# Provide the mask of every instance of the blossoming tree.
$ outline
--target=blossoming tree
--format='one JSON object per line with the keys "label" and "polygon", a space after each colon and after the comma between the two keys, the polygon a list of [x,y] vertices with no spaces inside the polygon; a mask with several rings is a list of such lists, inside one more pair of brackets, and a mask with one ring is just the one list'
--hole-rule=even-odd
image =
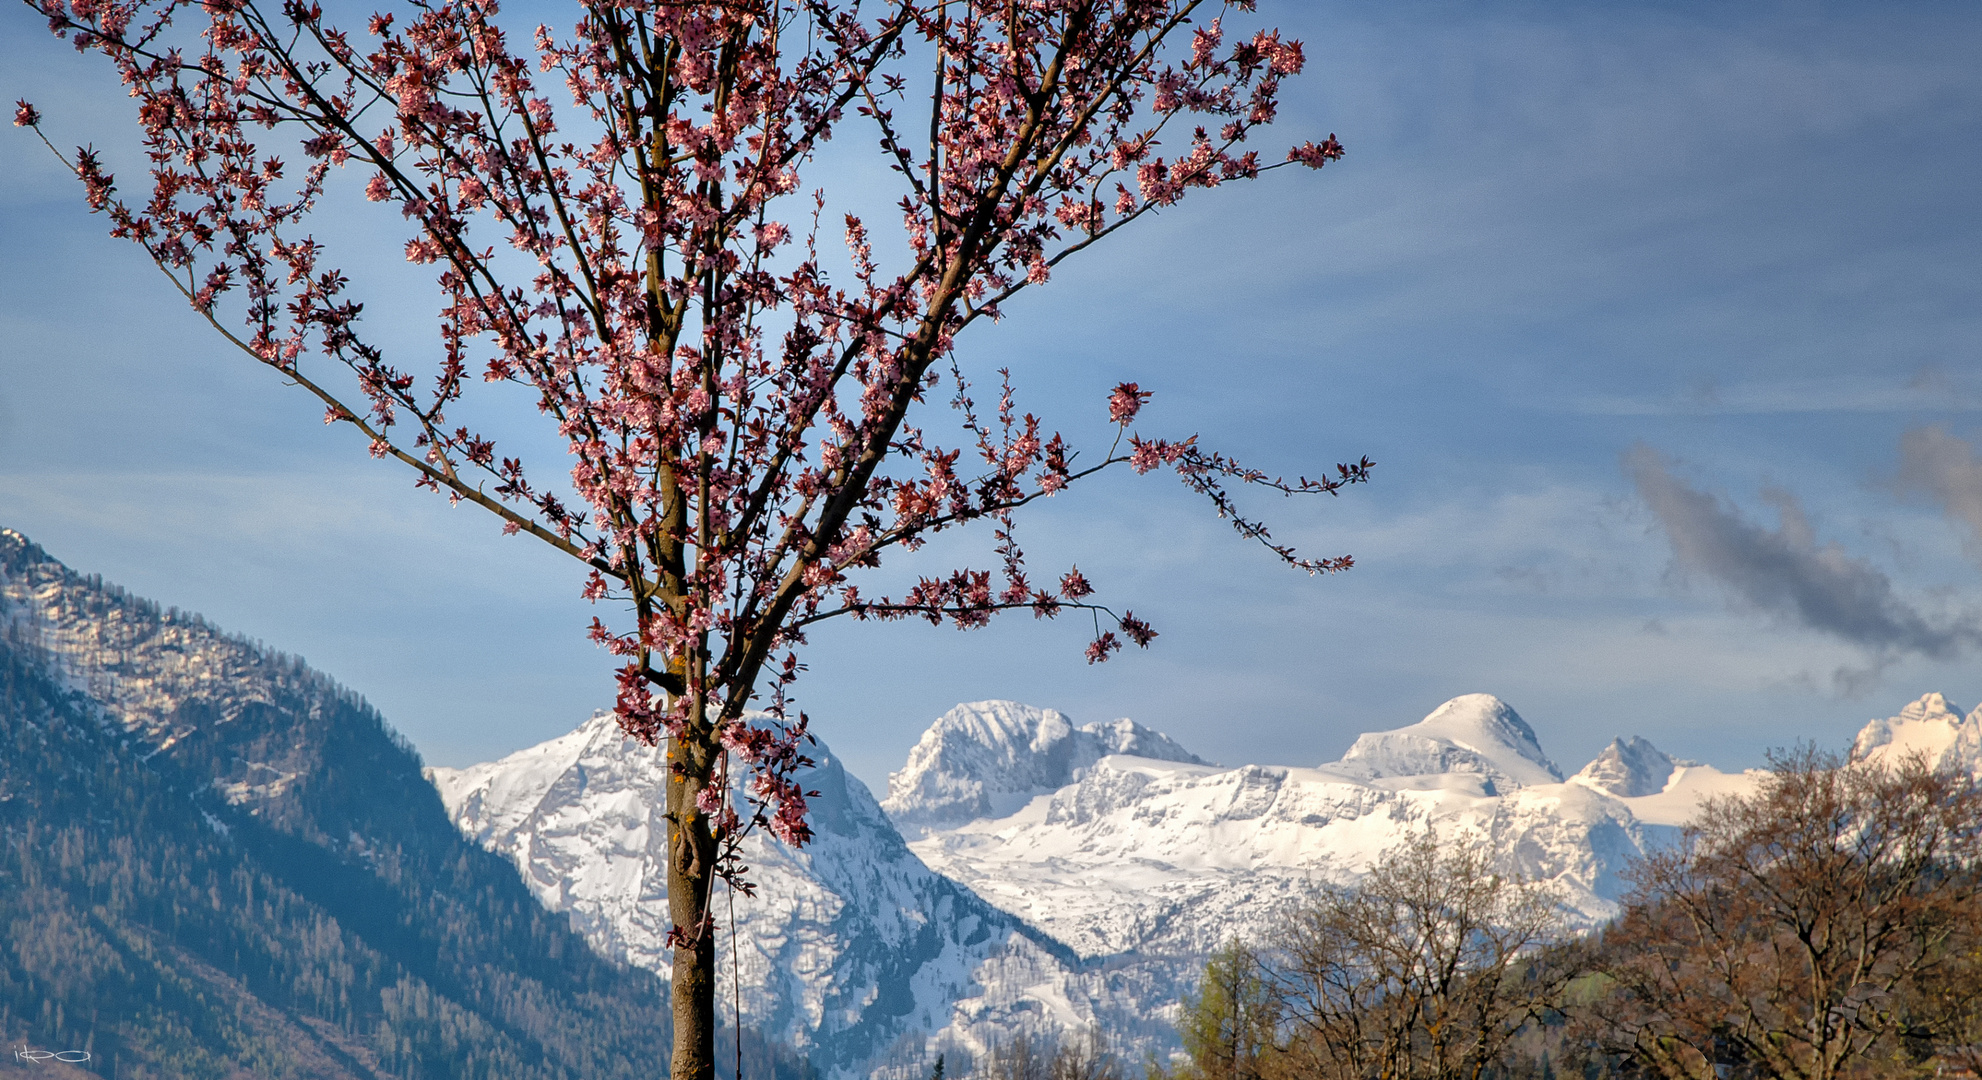
{"label": "blossoming tree", "polygon": [[[1274,116],[1280,81],[1303,68],[1302,46],[1268,29],[1235,34],[1223,24],[1243,0],[697,0],[583,0],[568,34],[538,26],[520,48],[492,0],[415,0],[353,32],[305,0],[30,0],[76,47],[106,56],[138,103],[149,193],[128,202],[93,151],[62,155],[115,235],[135,241],[228,342],[322,401],[326,424],[345,425],[436,493],[473,503],[578,562],[588,599],[620,603],[629,614],[590,632],[619,658],[617,719],[633,737],[670,740],[668,800],[676,1077],[712,1075],[715,880],[739,881],[736,841],[759,824],[793,845],[806,842],[805,717],[785,708],[807,629],[827,619],[924,618],[974,628],[1003,610],[1093,613],[1092,662],[1156,634],[1143,620],[1100,604],[1078,569],[1036,583],[1012,529],[1018,510],[1105,469],[1168,469],[1286,563],[1312,573],[1347,569],[1349,558],[1309,559],[1276,542],[1228,498],[1231,483],[1327,494],[1368,477],[1367,459],[1318,480],[1272,478],[1184,440],[1141,437],[1131,426],[1149,393],[1125,382],[1107,400],[1115,443],[1086,459],[1017,405],[1009,377],[982,400],[956,347],[959,335],[1050,277],[1058,263],[1183,195],[1292,163],[1318,168],[1342,154],[1332,135],[1264,164],[1246,142]],[[345,177],[405,220],[404,258],[433,269],[439,298],[437,346],[408,356],[366,331],[355,287],[312,226],[333,182]],[[871,226],[801,178],[822,142],[859,124],[898,180],[901,235],[876,246]],[[869,595],[855,580],[891,553],[975,521],[993,530],[992,565],[930,574],[897,595]],[[568,455],[549,478],[461,417],[507,389],[538,409]],[[15,123],[41,130],[38,110],[22,101]],[[948,405],[947,428],[917,417]]]}

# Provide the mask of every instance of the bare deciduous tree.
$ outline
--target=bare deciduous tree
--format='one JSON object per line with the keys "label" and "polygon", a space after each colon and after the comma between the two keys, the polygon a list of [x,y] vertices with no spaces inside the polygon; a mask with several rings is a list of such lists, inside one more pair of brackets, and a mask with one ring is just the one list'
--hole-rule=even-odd
{"label": "bare deciduous tree", "polygon": [[1710,801],[1678,847],[1648,857],[1635,871],[1636,888],[1624,914],[1604,937],[1600,964],[1615,986],[1589,1012],[1613,1048],[1665,1080],[1711,1080],[1737,1073],[1795,1080],[1829,1080],[1896,1055],[1903,1040],[1939,1001],[1952,1021],[1962,1002],[1933,994],[1960,970],[1963,936],[1978,902],[1976,867],[1982,848],[1982,789],[1973,778],[1908,760],[1893,767],[1846,761],[1807,748],[1781,758],[1755,795]]}
{"label": "bare deciduous tree", "polygon": [[1050,1080],[1055,1047],[1050,1040],[1021,1030],[1008,1041],[992,1045],[983,1063],[982,1074],[989,1080]]}
{"label": "bare deciduous tree", "polygon": [[1109,1047],[1105,1036],[1098,1027],[1090,1027],[1077,1037],[1062,1040],[1022,1031],[1006,1042],[992,1046],[983,1063],[981,1075],[991,1080],[1122,1080],[1121,1064]]}
{"label": "bare deciduous tree", "polygon": [[1444,843],[1428,829],[1378,863],[1358,886],[1324,888],[1298,909],[1279,939],[1283,954],[1278,979],[1289,1035],[1276,1069],[1280,1075],[1338,1080],[1478,1080],[1524,1026],[1556,1003],[1570,972],[1543,961],[1540,947],[1554,939],[1560,929],[1559,904],[1545,887],[1495,872],[1490,851],[1481,845]]}
{"label": "bare deciduous tree", "polygon": [[1090,1026],[1081,1036],[1063,1041],[1054,1055],[1051,1073],[1052,1080],[1123,1080],[1123,1072],[1119,1058],[1113,1052],[1105,1035],[1098,1026]]}

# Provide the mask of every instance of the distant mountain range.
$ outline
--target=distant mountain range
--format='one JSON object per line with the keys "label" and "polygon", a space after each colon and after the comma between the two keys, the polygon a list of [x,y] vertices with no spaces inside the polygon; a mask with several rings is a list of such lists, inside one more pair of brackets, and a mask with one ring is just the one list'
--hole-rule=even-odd
{"label": "distant mountain range", "polygon": [[[745,849],[758,895],[734,900],[742,979],[733,981],[729,935],[719,936],[720,988],[740,985],[745,1021],[802,1050],[820,1070],[854,1075],[891,1056],[922,1078],[922,1041],[905,1035],[946,1029],[959,1015],[965,1028],[1005,1031],[1024,1027],[1037,1000],[1018,989],[1063,977],[1078,961],[1066,947],[922,864],[859,780],[848,775],[828,748],[810,750],[819,763],[804,781],[821,795],[812,801],[815,842],[796,851],[758,833]],[[660,973],[668,970],[662,751],[623,737],[611,715],[601,713],[570,734],[483,766],[427,770],[464,834],[515,861],[525,881],[548,909],[562,912],[604,954]],[[717,916],[727,919],[729,898],[718,897]]]}
{"label": "distant mountain range", "polygon": [[[360,699],[300,663],[70,571],[15,533],[0,531],[0,926],[0,1033],[16,1044],[91,1051],[100,1072],[223,1077],[618,1077],[664,1069],[668,1031],[659,757],[597,715],[569,734],[486,765],[424,772],[409,747]],[[814,773],[816,843],[799,852],[758,836],[748,854],[759,893],[736,900],[734,944],[750,1076],[923,1078],[939,1052],[953,1075],[1001,1039],[1097,1026],[1130,1056],[1173,1048],[1177,1001],[1211,949],[1230,936],[1260,936],[1284,904],[1319,882],[1348,882],[1415,830],[1491,843],[1506,869],[1553,883],[1573,923],[1591,927],[1614,913],[1629,860],[1670,837],[1706,796],[1748,791],[1758,777],[1671,758],[1641,738],[1622,738],[1567,777],[1514,710],[1490,695],[1465,695],[1411,725],[1362,735],[1340,760],[1309,767],[1212,764],[1131,720],[1079,724],[1053,710],[997,701],[959,705],[928,728],[880,801],[822,745]],[[1982,720],[1931,694],[1861,731],[1853,753],[1873,760],[1917,752],[1939,763],[1982,770]]]}
{"label": "distant mountain range", "polygon": [[[1614,913],[1628,862],[1672,834],[1705,796],[1747,790],[1755,778],[1669,757],[1641,738],[1621,739],[1566,779],[1516,712],[1488,694],[1451,701],[1415,725],[1362,736],[1341,760],[1312,768],[1210,765],[1163,735],[1126,720],[1078,725],[1057,711],[997,700],[957,706],[927,729],[879,803],[822,748],[817,844],[797,853],[759,837],[749,855],[761,892],[736,908],[744,1015],[772,1036],[800,1047],[828,1075],[922,1075],[938,1051],[955,1063],[1021,1031],[1099,1026],[1132,1053],[1173,1048],[1176,1001],[1211,949],[1231,935],[1258,937],[1287,900],[1320,881],[1348,881],[1416,829],[1480,838],[1500,851],[1506,868],[1553,883],[1577,926],[1594,926]],[[484,766],[428,770],[459,827],[479,842],[513,859],[547,908],[564,911],[603,953],[664,971],[659,759],[599,714],[571,734]],[[1887,723],[1900,743],[1927,738],[1912,711]]]}
{"label": "distant mountain range", "polygon": [[[1672,758],[1641,738],[1621,738],[1566,778],[1515,711],[1489,694],[1455,698],[1415,725],[1362,735],[1340,760],[1310,768],[1210,765],[1165,736],[1127,720],[1078,725],[1059,712],[1000,700],[958,705],[925,731],[880,802],[822,748],[817,844],[799,853],[759,838],[751,853],[761,894],[736,908],[745,1016],[803,1051],[830,1076],[922,1076],[938,1051],[956,1063],[1022,1031],[1100,1027],[1131,1052],[1173,1049],[1176,1003],[1210,950],[1230,936],[1258,937],[1288,900],[1317,883],[1354,881],[1381,854],[1420,828],[1492,844],[1505,868],[1554,885],[1574,926],[1593,927],[1616,913],[1624,868],[1649,847],[1670,839],[1705,797],[1749,791],[1759,776]],[[599,949],[640,966],[663,969],[658,760],[599,714],[570,735],[486,765],[428,771],[463,832],[515,861],[545,906],[565,912]],[[1854,752],[1874,758],[1917,750],[1938,761],[1982,769],[1982,710],[1965,719],[1935,694],[1862,732]]]}

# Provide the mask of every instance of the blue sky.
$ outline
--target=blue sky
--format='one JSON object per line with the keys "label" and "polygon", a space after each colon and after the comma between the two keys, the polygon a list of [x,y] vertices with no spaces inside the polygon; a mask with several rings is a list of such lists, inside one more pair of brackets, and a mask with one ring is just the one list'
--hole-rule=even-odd
{"label": "blue sky", "polygon": [[[1378,481],[1316,505],[1255,501],[1285,539],[1360,560],[1351,574],[1309,580],[1239,540],[1167,478],[1120,476],[1052,501],[1026,527],[1039,566],[1077,561],[1113,600],[1153,620],[1162,635],[1150,651],[1088,667],[1083,626],[1018,619],[972,634],[910,626],[835,626],[815,636],[802,702],[854,771],[878,785],[929,721],[954,702],[999,696],[1061,708],[1080,721],[1131,715],[1215,760],[1305,763],[1334,757],[1359,732],[1409,723],[1457,693],[1495,692],[1524,714],[1558,762],[1573,770],[1616,735],[1643,734],[1670,752],[1740,766],[1801,737],[1837,746],[1860,724],[1932,689],[1972,707],[1982,695],[1982,470],[1968,450],[1982,423],[1982,9],[1963,4],[1266,3],[1263,12],[1306,43],[1310,64],[1280,114],[1284,142],[1338,133],[1349,152],[1340,164],[1199,195],[1072,267],[963,349],[976,371],[1012,366],[1033,407],[1071,435],[1100,436],[1106,387],[1130,378],[1155,391],[1144,430],[1191,434],[1269,468],[1298,473],[1368,454]],[[562,559],[415,490],[290,389],[217,346],[20,130],[0,135],[0,518],[72,565],[306,657],[369,697],[437,764],[480,761],[563,732],[610,698],[606,662],[580,634],[591,613]],[[30,11],[0,8],[0,99],[33,98],[63,143],[128,144],[127,103],[94,65],[44,36]],[[390,247],[372,274],[380,318],[418,328]],[[866,183],[855,140],[845,136],[810,180]]]}

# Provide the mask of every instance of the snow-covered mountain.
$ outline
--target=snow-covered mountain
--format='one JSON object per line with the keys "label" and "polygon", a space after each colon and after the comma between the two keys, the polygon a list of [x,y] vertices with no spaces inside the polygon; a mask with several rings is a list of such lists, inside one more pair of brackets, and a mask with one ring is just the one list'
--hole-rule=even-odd
{"label": "snow-covered mountain", "polygon": [[1342,759],[1327,768],[1331,771],[1358,780],[1462,774],[1481,777],[1488,795],[1499,789],[1562,782],[1562,774],[1542,751],[1531,728],[1508,706],[1489,694],[1469,694],[1450,700],[1418,723],[1395,730],[1361,735]]}
{"label": "snow-covered mountain", "polygon": [[[956,1076],[995,1040],[1098,1023],[1131,1058],[1174,1046],[1175,1005],[1210,949],[1229,936],[1265,937],[1283,906],[1320,882],[1351,880],[1417,829],[1490,843],[1507,869],[1553,883],[1576,924],[1593,925],[1613,912],[1624,865],[1686,821],[1705,797],[1751,790],[1758,776],[1675,759],[1640,738],[1620,738],[1566,780],[1518,713],[1490,695],[1464,695],[1410,725],[1363,735],[1340,760],[1311,766],[1209,765],[1169,738],[1127,720],[1079,725],[1061,713],[1003,701],[958,705],[923,734],[881,803],[822,746],[810,776],[818,841],[798,852],[759,836],[748,853],[759,895],[737,899],[735,952],[725,947],[747,1026],[802,1049],[826,1077],[924,1077],[939,1050]],[[267,964],[315,962],[316,953],[282,944],[297,926],[345,925],[345,946],[371,967],[326,962],[323,978],[364,981],[338,1009],[398,1023],[411,1004],[567,1040],[557,1050],[594,1076],[642,1059],[666,1021],[645,973],[602,967],[559,925],[568,922],[599,953],[666,976],[660,753],[621,736],[609,715],[495,763],[426,771],[440,798],[416,782],[412,750],[363,701],[302,664],[69,571],[14,532],[0,536],[0,728],[21,760],[0,779],[0,827],[67,806],[85,838],[123,827],[166,867],[209,866],[215,880],[252,881],[261,906],[235,905],[249,937],[199,939],[212,956],[186,967],[230,1003],[242,992],[221,970],[262,948]],[[1879,762],[1910,754],[1982,774],[1982,720],[1932,693],[1860,731],[1852,755]],[[456,1028],[380,1027],[415,1034],[420,1060],[454,1061]],[[160,799],[116,820],[95,794],[144,790]],[[500,985],[515,991],[449,1004],[446,988]],[[348,1017],[314,1031],[341,1048],[351,1030]],[[527,895],[502,862],[462,842],[457,830],[520,870]],[[448,936],[463,925],[489,928],[471,941]],[[297,1018],[266,1014],[270,1032]]]}
{"label": "snow-covered mountain", "polygon": [[[927,864],[1068,944],[1085,960],[1130,966],[1156,964],[1183,978],[1221,939],[1260,934],[1283,903],[1315,882],[1351,880],[1416,829],[1482,840],[1499,851],[1507,869],[1552,883],[1577,925],[1591,926],[1615,913],[1623,867],[1670,831],[1702,794],[1744,786],[1747,779],[1667,758],[1642,740],[1620,745],[1567,782],[1517,713],[1496,698],[1475,694],[1449,701],[1418,724],[1362,736],[1341,760],[1310,768],[1252,765],[1226,768],[1121,755],[1100,758],[1056,791],[1038,794],[1021,806],[924,832],[909,845]],[[933,775],[914,757],[891,784],[890,812],[913,821],[928,820],[912,792],[958,790],[977,778],[971,774]],[[946,761],[979,761],[962,742],[963,724],[946,731]],[[1057,723],[1057,715],[1003,705],[1010,717]],[[1025,732],[999,731],[999,747],[1022,745]]]}
{"label": "snow-covered mountain", "polygon": [[[511,865],[465,840],[422,775],[413,748],[357,695],[301,662],[70,569],[19,533],[0,527],[0,927],[0,1024],[8,1039],[88,1048],[128,1076],[279,1076],[334,1080],[378,1080],[390,1076],[500,1076],[510,1080],[631,1080],[668,1055],[672,1023],[657,979],[604,961],[523,887]],[[807,1075],[788,1049],[747,1043],[765,1078]]]}
{"label": "snow-covered mountain", "polygon": [[[1573,926],[1592,927],[1615,912],[1629,861],[1673,836],[1706,797],[1751,791],[1759,776],[1672,758],[1640,737],[1620,738],[1566,780],[1520,715],[1493,696],[1476,693],[1453,699],[1416,724],[1362,735],[1340,760],[1311,767],[1208,764],[1163,735],[1126,720],[1078,725],[1058,711],[999,701],[960,704],[926,730],[880,803],[822,747],[816,773],[818,842],[799,853],[760,837],[750,856],[761,892],[737,907],[745,1021],[806,1049],[829,1076],[916,1074],[936,1049],[973,1054],[1018,1031],[1101,1025],[1133,1052],[1174,1047],[1175,1004],[1211,949],[1231,936],[1264,937],[1285,905],[1319,882],[1349,882],[1417,829],[1491,845],[1505,868],[1553,885]],[[534,892],[606,953],[665,974],[665,897],[659,867],[661,761],[600,715],[567,736],[483,766],[429,772],[462,830],[518,864]],[[1982,770],[1982,709],[1965,719],[1937,694],[1861,732],[1855,753],[1867,758],[1912,751]]]}
{"label": "snow-covered mountain", "polygon": [[1860,731],[1850,753],[1855,760],[1893,761],[1905,755],[1917,753],[1925,757],[1931,766],[1964,769],[1982,776],[1982,706],[1965,717],[1939,693],[1930,693],[1905,707],[1898,715],[1888,719],[1871,721]]}
{"label": "snow-covered mountain", "polygon": [[[739,986],[745,1022],[804,1051],[827,1075],[866,1076],[895,1058],[913,1075],[927,1075],[926,1046],[981,1054],[988,1043],[1036,1026],[1077,1029],[1096,1019],[1083,991],[1069,989],[1079,965],[1068,948],[927,867],[915,856],[866,788],[821,744],[804,783],[821,794],[811,801],[815,841],[800,851],[757,833],[744,849],[757,895],[735,897],[735,954],[726,935],[719,941],[720,987]],[[569,734],[494,762],[461,769],[432,768],[427,771],[461,830],[485,846],[510,857],[546,908],[569,914],[573,926],[604,954],[665,975],[668,969],[663,803],[664,751],[622,736],[610,714],[600,713]],[[730,964],[741,958],[740,979],[732,982]]]}
{"label": "snow-covered mountain", "polygon": [[[864,1075],[894,1060],[912,1072],[937,1046],[974,1054],[1024,1028],[1075,1028],[1098,1021],[1135,1050],[1172,1046],[1175,1002],[1210,950],[1227,937],[1264,934],[1281,906],[1316,882],[1350,880],[1411,831],[1427,827],[1496,844],[1510,868],[1557,883],[1579,922],[1588,926],[1613,911],[1622,865],[1658,839],[1700,794],[1745,782],[1703,766],[1674,762],[1640,740],[1620,745],[1567,782],[1514,710],[1487,695],[1466,695],[1405,728],[1363,736],[1342,760],[1313,768],[1209,765],[1163,735],[1126,720],[1078,725],[1057,711],[1000,701],[962,704],[937,720],[917,743],[881,804],[822,747],[813,777],[818,841],[798,852],[759,836],[750,854],[759,896],[737,902],[745,1022],[803,1048],[829,1074]],[[608,955],[666,973],[659,752],[623,738],[605,714],[563,737],[482,766],[428,771],[459,826],[478,842],[513,859],[538,897]]]}
{"label": "snow-covered mountain", "polygon": [[949,824],[1010,813],[1035,797],[1062,788],[1104,756],[1119,755],[1200,765],[1207,764],[1167,737],[1126,719],[1075,726],[1061,712],[1004,701],[961,704],[935,721],[911,750],[906,766],[890,777],[889,796],[881,805],[898,826],[913,834]]}
{"label": "snow-covered mountain", "polygon": [[1678,768],[1697,767],[1699,763],[1671,758],[1641,737],[1634,736],[1628,741],[1618,737],[1573,779],[1624,798],[1642,797],[1663,792]]}

